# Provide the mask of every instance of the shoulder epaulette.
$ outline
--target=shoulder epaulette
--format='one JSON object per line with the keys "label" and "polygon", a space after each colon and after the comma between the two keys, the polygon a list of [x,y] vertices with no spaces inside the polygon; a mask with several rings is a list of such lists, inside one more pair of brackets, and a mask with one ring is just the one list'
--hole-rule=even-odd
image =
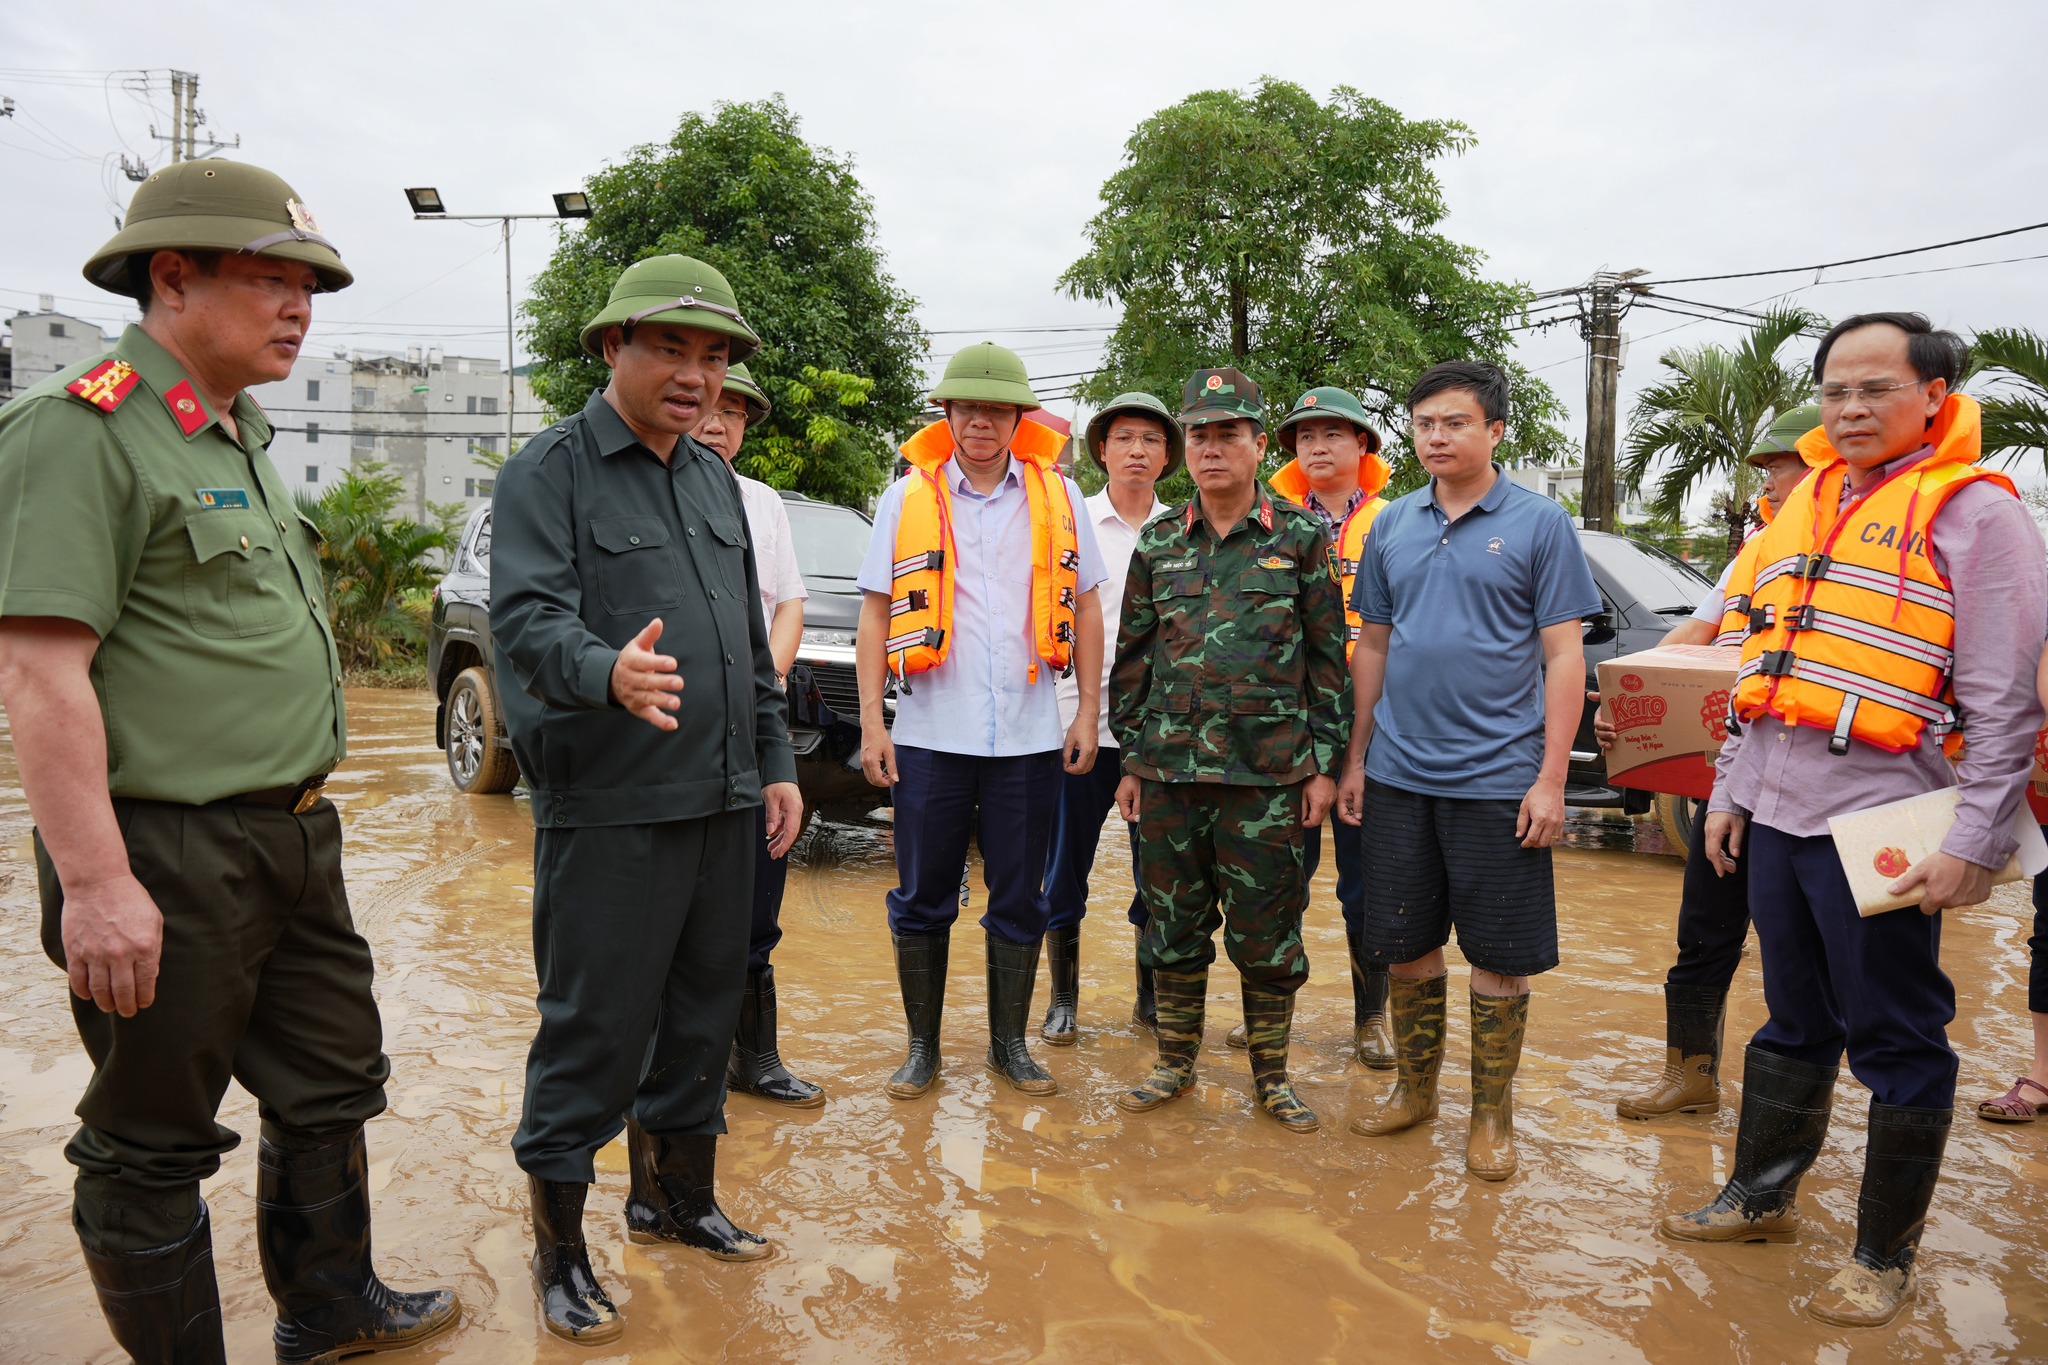
{"label": "shoulder epaulette", "polygon": [[556,445],[561,443],[572,429],[572,418],[565,418],[540,430],[522,442],[510,458],[538,460]]}
{"label": "shoulder epaulette", "polygon": [[67,391],[103,412],[111,413],[116,410],[138,384],[139,378],[132,366],[117,357],[109,357],[67,385]]}

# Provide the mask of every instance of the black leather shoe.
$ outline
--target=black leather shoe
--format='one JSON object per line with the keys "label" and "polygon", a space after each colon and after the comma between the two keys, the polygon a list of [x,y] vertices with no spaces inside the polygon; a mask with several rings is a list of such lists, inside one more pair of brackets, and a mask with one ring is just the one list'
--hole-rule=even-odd
{"label": "black leather shoe", "polygon": [[591,1269],[582,1227],[587,1184],[551,1182],[529,1175],[529,1196],[535,1244],[530,1267],[545,1326],[552,1335],[578,1344],[599,1344],[616,1339],[624,1332],[624,1321]]}
{"label": "black leather shoe", "polygon": [[134,1252],[109,1251],[82,1244],[85,1260],[108,1327],[117,1344],[138,1362],[167,1362],[171,1365],[226,1365],[221,1319],[211,1245],[209,1213],[202,1201],[194,1226],[178,1242]]}
{"label": "black leather shoe", "polygon": [[796,1108],[817,1108],[826,1103],[822,1088],[791,1075],[778,1053],[778,1015],[773,966],[748,971],[735,1039],[728,1066],[727,1087]]}
{"label": "black leather shoe", "polygon": [[629,1240],[639,1243],[669,1242],[696,1248],[724,1261],[750,1261],[768,1258],[775,1248],[767,1238],[735,1226],[718,1205],[714,1190],[716,1135],[652,1134],[629,1118],[628,1139],[631,1192],[625,1209]]}

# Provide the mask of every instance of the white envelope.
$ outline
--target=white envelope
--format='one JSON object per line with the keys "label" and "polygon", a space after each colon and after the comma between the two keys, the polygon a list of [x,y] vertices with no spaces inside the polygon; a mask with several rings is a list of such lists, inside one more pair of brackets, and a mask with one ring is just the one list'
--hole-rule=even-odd
{"label": "white envelope", "polygon": [[[1959,790],[1950,787],[1831,818],[1828,824],[1860,915],[1865,917],[1918,904],[1918,896],[1893,896],[1888,887],[1910,867],[1939,850],[1955,819]],[[2023,800],[2011,831],[2020,843],[2014,857],[1991,877],[1994,885],[2016,881],[2048,870],[2048,843]]]}

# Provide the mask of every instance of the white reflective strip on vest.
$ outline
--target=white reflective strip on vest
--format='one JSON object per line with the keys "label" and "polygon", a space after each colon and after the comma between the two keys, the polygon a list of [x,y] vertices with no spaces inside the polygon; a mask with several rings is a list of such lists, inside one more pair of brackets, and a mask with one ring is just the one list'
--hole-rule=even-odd
{"label": "white reflective strip on vest", "polygon": [[1952,669],[1954,658],[1952,650],[1906,633],[1838,613],[1814,610],[1812,631],[1824,633],[1882,650],[1910,660],[1935,667],[1945,675]]}
{"label": "white reflective strip on vest", "polygon": [[904,577],[912,573],[931,568],[929,555],[918,555],[907,559],[896,561],[892,566],[892,579]]}
{"label": "white reflective strip on vest", "polygon": [[1821,577],[1826,580],[1880,594],[1888,598],[1903,595],[1906,600],[1953,617],[1954,601],[1952,593],[1938,587],[1922,583],[1910,578],[1905,579],[1901,595],[1897,574],[1834,562]]}
{"label": "white reflective strip on vest", "polygon": [[1830,687],[1849,695],[1859,696],[1920,717],[1930,723],[1947,720],[1949,713],[1947,707],[1938,701],[1883,681],[1846,669],[1799,659],[1795,656],[1794,670],[1789,676]]}
{"label": "white reflective strip on vest", "polygon": [[905,614],[915,609],[909,599],[892,600],[890,614],[892,618]]}
{"label": "white reflective strip on vest", "polygon": [[886,641],[885,651],[891,653],[916,645],[922,644],[926,638],[926,633],[923,629],[890,638]]}

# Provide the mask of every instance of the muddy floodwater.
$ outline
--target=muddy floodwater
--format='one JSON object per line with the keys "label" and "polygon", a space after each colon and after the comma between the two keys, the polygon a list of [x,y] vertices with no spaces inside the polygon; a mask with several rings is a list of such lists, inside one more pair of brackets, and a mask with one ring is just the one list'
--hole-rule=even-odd
{"label": "muddy floodwater", "polygon": [[[1295,1137],[1255,1110],[1244,1056],[1221,1045],[1239,1010],[1233,977],[1217,972],[1197,1093],[1152,1115],[1124,1115],[1112,1098],[1146,1069],[1154,1049],[1133,1026],[1127,851],[1107,837],[1083,941],[1079,1047],[1034,1049],[1061,1084],[1056,1097],[1020,1097],[982,1070],[986,1010],[978,930],[967,920],[955,937],[942,1081],[922,1102],[893,1102],[880,1087],[900,1061],[903,1025],[882,909],[892,878],[886,826],[825,828],[798,847],[776,956],[784,1054],[830,1101],[807,1113],[733,1096],[719,1174],[725,1208],[780,1248],[766,1264],[722,1264],[683,1248],[629,1246],[617,1213],[627,1190],[622,1146],[603,1150],[587,1223],[594,1259],[630,1325],[610,1347],[574,1348],[544,1335],[528,1281],[524,1183],[509,1152],[534,1014],[529,922],[531,824],[523,798],[456,796],[432,740],[432,700],[421,693],[352,692],[351,759],[329,787],[343,814],[354,915],[374,950],[392,1076],[389,1111],[369,1125],[379,1268],[397,1286],[456,1285],[466,1308],[459,1332],[402,1360],[471,1362],[1447,1360],[1857,1362],[2048,1359],[2048,1126],[1993,1127],[1967,1109],[2006,1086],[2027,1052],[2025,888],[2001,887],[1988,905],[1948,916],[1944,958],[1959,986],[1963,1103],[1922,1253],[1923,1295],[1893,1328],[1859,1334],[1809,1322],[1792,1301],[1834,1271],[1851,1248],[1867,1091],[1844,1076],[1833,1138],[1801,1191],[1807,1232],[1795,1246],[1677,1247],[1652,1234],[1659,1214],[1704,1201],[1725,1177],[1737,1119],[1731,1085],[1718,1116],[1633,1124],[1614,1117],[1613,1099],[1661,1062],[1661,994],[1680,879],[1651,825],[1579,821],[1557,861],[1564,966],[1538,979],[1516,1099],[1521,1173],[1495,1186],[1462,1172],[1467,1105],[1463,966],[1455,966],[1441,1119],[1392,1139],[1361,1140],[1344,1129],[1391,1081],[1345,1060],[1352,1007],[1328,862],[1305,927],[1313,970],[1296,1015],[1293,1074],[1324,1128]],[[69,1025],[64,978],[39,952],[29,825],[9,747],[0,750],[0,1361],[115,1361],[68,1223],[71,1171],[60,1155],[89,1066]],[[231,1087],[222,1118],[245,1138],[209,1185],[230,1358],[268,1360],[269,1312],[253,1242],[254,1100]],[[1753,942],[1730,999],[1731,1079],[1763,1011]]]}

